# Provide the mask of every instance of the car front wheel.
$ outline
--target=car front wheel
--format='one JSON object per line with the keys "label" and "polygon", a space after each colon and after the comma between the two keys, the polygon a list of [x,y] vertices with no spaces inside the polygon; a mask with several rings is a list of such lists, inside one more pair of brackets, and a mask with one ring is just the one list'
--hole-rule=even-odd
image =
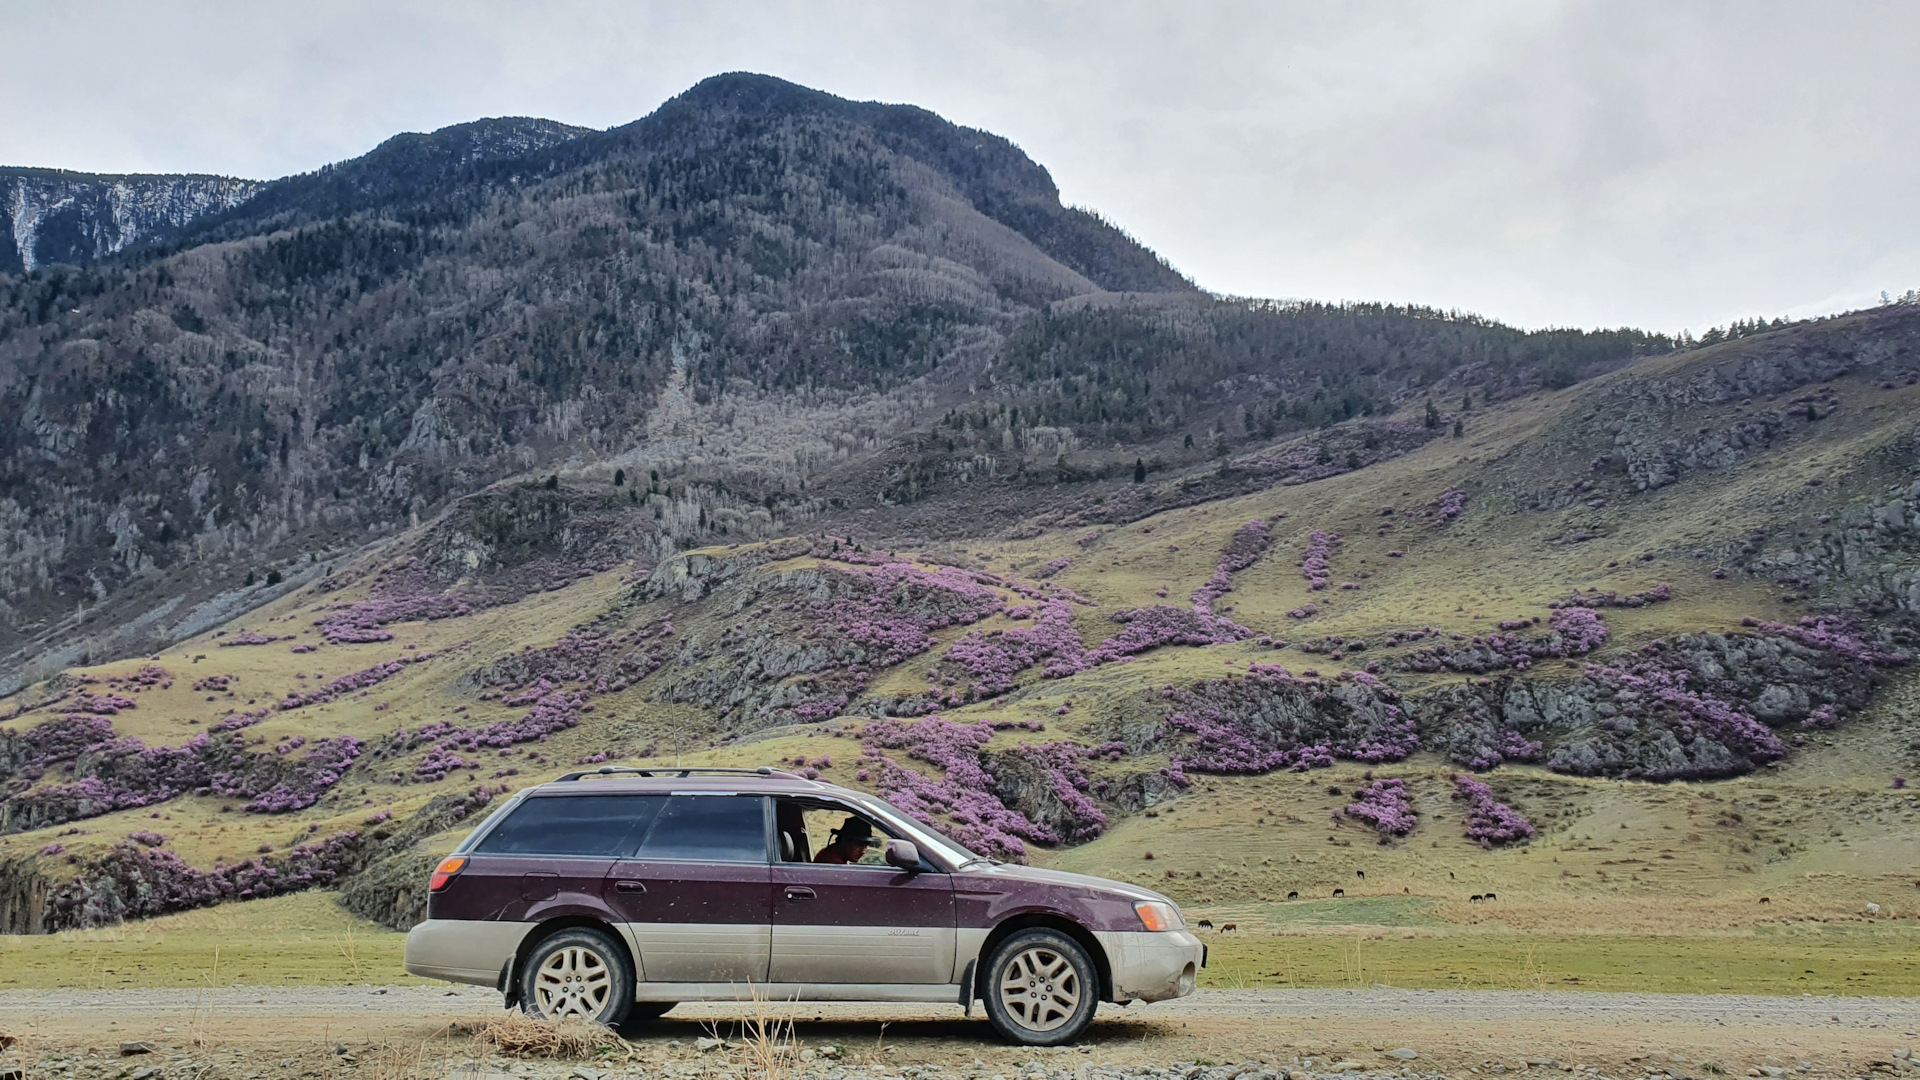
{"label": "car front wheel", "polygon": [[634,978],[625,953],[610,936],[598,930],[581,928],[560,931],[547,937],[535,948],[525,964],[520,999],[525,1012],[548,1020],[581,1019],[612,1027],[624,1022],[633,1004]]}
{"label": "car front wheel", "polygon": [[1036,928],[1017,932],[1000,944],[990,957],[978,989],[994,1028],[1008,1041],[1024,1045],[1060,1046],[1077,1038],[1091,1022],[1098,1002],[1099,982],[1094,967],[1083,946],[1059,931]]}

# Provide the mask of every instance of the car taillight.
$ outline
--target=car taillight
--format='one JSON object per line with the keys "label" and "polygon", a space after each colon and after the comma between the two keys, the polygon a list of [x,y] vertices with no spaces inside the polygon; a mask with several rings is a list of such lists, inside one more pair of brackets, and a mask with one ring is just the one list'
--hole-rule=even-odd
{"label": "car taillight", "polygon": [[1144,901],[1134,904],[1137,914],[1146,930],[1152,932],[1161,932],[1182,930],[1185,926],[1184,921],[1176,907],[1170,903]]}
{"label": "car taillight", "polygon": [[459,872],[464,868],[468,861],[465,857],[451,856],[442,860],[431,873],[429,885],[430,892],[441,892]]}

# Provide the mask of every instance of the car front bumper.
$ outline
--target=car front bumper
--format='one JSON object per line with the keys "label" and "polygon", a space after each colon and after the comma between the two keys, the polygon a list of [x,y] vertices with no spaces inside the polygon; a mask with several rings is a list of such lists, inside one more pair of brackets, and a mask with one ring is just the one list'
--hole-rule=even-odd
{"label": "car front bumper", "polygon": [[532,926],[528,923],[430,919],[417,925],[407,935],[403,965],[410,974],[460,983],[497,987],[503,967],[514,954]]}
{"label": "car front bumper", "polygon": [[1205,963],[1205,946],[1188,931],[1164,932],[1094,932],[1107,955],[1112,977],[1112,1000],[1118,1002],[1152,1002],[1185,996],[1195,989],[1198,971]]}

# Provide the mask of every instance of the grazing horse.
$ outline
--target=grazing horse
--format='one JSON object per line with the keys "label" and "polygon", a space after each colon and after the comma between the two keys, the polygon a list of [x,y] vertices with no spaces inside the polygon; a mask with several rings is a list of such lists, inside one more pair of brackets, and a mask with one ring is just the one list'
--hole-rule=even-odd
{"label": "grazing horse", "polygon": [[1474,894],[1470,896],[1470,902],[1478,903],[1483,901],[1483,896],[1479,894]]}
{"label": "grazing horse", "polygon": [[1493,901],[1497,900],[1496,894],[1489,892],[1484,894],[1484,899],[1487,901]]}
{"label": "grazing horse", "polygon": [[1198,922],[1197,926],[1200,928],[1213,928],[1213,923],[1209,920],[1203,919]]}
{"label": "grazing horse", "polygon": [[1759,903],[1764,904],[1770,904],[1770,897],[1764,897],[1764,896],[1759,899]]}
{"label": "grazing horse", "polygon": [[1298,899],[1299,893],[1296,891],[1290,891],[1287,895],[1286,899],[1290,901]]}
{"label": "grazing horse", "polygon": [[1220,928],[1220,932],[1223,933],[1233,932],[1237,930],[1237,924],[1233,923],[1227,923]]}
{"label": "grazing horse", "polygon": [[1362,880],[1364,880],[1366,876],[1364,870],[1360,871],[1356,871],[1357,877]]}
{"label": "grazing horse", "polygon": [[1345,896],[1344,889],[1337,888],[1333,890],[1332,896],[1337,898]]}

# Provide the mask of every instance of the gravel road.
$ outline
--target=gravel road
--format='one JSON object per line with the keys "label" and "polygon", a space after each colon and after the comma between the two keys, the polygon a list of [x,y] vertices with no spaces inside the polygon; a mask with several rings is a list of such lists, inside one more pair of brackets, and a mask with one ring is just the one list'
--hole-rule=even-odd
{"label": "gravel road", "polygon": [[[1560,1073],[1612,1080],[1731,1076],[1920,1077],[1920,999],[1663,995],[1508,991],[1372,990],[1202,991],[1184,1000],[1122,1009],[1106,1005],[1083,1043],[1072,1050],[1026,1051],[998,1044],[978,1011],[965,1020],[956,1006],[774,1005],[772,1013],[792,1019],[799,1046],[842,1048],[838,1058],[812,1060],[805,1072],[831,1080],[940,1076],[953,1080],[1101,1080],[1106,1076],[1209,1080],[1303,1080],[1316,1076],[1449,1077]],[[420,1075],[501,1071],[571,1078],[578,1066],[483,1061],[456,1023],[483,1021],[499,1009],[499,996],[482,989],[366,987],[0,992],[0,1031],[22,1037],[21,1050],[56,1063],[29,1076],[114,1076],[121,1041],[150,1040],[153,1065],[196,1077],[321,1076],[314,1063],[363,1060],[378,1048],[412,1044]],[[740,1006],[686,1005],[636,1034],[635,1060],[579,1080],[617,1080],[625,1076],[703,1076],[739,1072],[737,1051],[697,1048],[702,1037],[734,1035]],[[165,1069],[141,1080],[166,1080]]]}

